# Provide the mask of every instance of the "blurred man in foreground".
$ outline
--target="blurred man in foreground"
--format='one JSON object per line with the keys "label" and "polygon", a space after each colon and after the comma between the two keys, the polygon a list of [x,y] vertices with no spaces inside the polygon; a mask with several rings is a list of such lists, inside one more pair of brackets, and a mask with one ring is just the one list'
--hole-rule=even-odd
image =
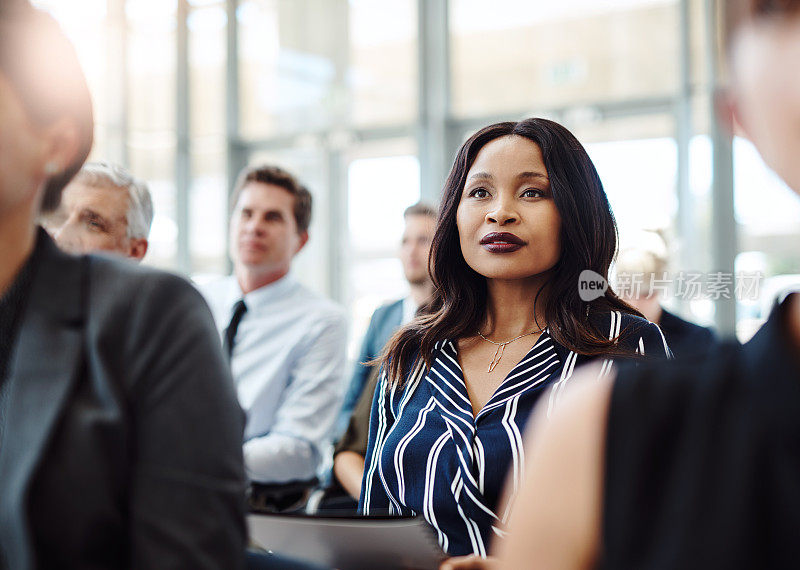
{"label": "blurred man in foreground", "polygon": [[38,217],[57,208],[63,188],[78,171],[92,148],[93,121],[90,94],[73,48],[55,22],[23,1],[0,1],[0,409],[0,567],[17,570],[40,568],[159,568],[210,569],[243,567],[245,540],[241,443],[243,420],[208,309],[193,287],[178,277],[105,257],[68,255],[57,248],[47,233],[34,225]]}

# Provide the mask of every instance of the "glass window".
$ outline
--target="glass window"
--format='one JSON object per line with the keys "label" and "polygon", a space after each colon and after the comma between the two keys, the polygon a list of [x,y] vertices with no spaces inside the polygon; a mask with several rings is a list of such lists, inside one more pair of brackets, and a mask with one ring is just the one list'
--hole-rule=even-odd
{"label": "glass window", "polygon": [[117,117],[109,117],[109,111],[114,109],[115,102],[108,100],[118,92],[109,89],[107,71],[109,67],[119,63],[110,60],[108,46],[110,35],[114,30],[107,26],[107,0],[77,0],[67,3],[62,0],[33,0],[33,5],[50,13],[58,22],[74,46],[83,69],[92,96],[95,126],[95,139],[90,160],[110,159],[119,160],[116,156],[110,157],[106,155],[108,132]]}
{"label": "glass window", "polygon": [[675,178],[677,167],[677,150],[674,138],[661,138],[593,143],[586,145],[587,151],[592,159],[601,179],[619,227],[621,238],[645,229],[667,229],[671,227],[677,208],[675,188]]}
{"label": "glass window", "polygon": [[176,78],[176,0],[129,0],[126,5],[129,26],[128,41],[128,122],[130,131],[161,131],[174,135],[175,124]]}
{"label": "glass window", "polygon": [[380,0],[349,0],[350,58],[348,76],[351,121],[358,125],[391,124],[413,122],[417,111],[417,87],[418,83],[417,48],[417,3],[413,0],[395,0],[391,2]]}
{"label": "glass window", "polygon": [[176,219],[175,156],[175,142],[173,136],[160,134],[151,135],[130,133],[128,152],[131,172],[147,181],[152,195],[154,210],[154,217],[149,239],[148,253],[144,261],[149,264],[168,269],[174,269],[177,264],[177,238],[179,230]]}
{"label": "glass window", "polygon": [[394,251],[404,227],[402,216],[404,209],[419,200],[419,160],[414,156],[390,156],[392,157],[364,158],[352,161],[348,169],[348,210],[350,243],[358,254],[373,254],[379,252]]}
{"label": "glass window", "polygon": [[333,124],[334,118],[342,116],[345,108],[345,95],[342,89],[346,64],[346,42],[347,2],[342,0],[276,0],[248,0],[239,6],[237,13],[239,28],[241,131],[245,137],[260,138],[282,132],[306,131],[323,129]]}
{"label": "glass window", "polygon": [[246,0],[238,7],[237,16],[239,24],[241,131],[246,138],[267,138],[278,134],[316,131],[352,125],[405,123],[413,120],[416,112],[416,1],[406,0],[387,3],[375,0]]}
{"label": "glass window", "polygon": [[226,150],[224,140],[207,137],[192,140],[191,161],[192,174],[189,193],[189,241],[192,273],[204,274],[224,274],[227,269],[227,230],[228,194],[226,172]]}
{"label": "glass window", "polygon": [[514,0],[495,0],[490,11],[481,0],[451,0],[452,110],[459,118],[557,107],[601,101],[633,99],[674,94],[677,87],[679,74],[679,15],[677,0],[620,0],[601,2],[594,0],[572,0],[568,2],[535,2],[521,3]]}
{"label": "glass window", "polygon": [[154,202],[154,217],[146,263],[166,268],[175,268],[177,261],[177,237],[175,173],[176,143],[175,129],[176,73],[176,0],[128,0],[125,10],[128,22],[127,72],[129,89],[127,102],[129,167],[133,174],[148,181]]}
{"label": "glass window", "polygon": [[192,9],[187,20],[189,35],[189,53],[191,121],[191,133],[193,137],[219,136],[224,137],[226,132],[225,117],[226,75],[226,36],[227,16],[224,3],[212,4],[204,0],[207,5]]}
{"label": "glass window", "polygon": [[[350,339],[347,352],[354,360],[373,311],[383,303],[403,297],[409,292],[397,254],[404,227],[403,212],[409,206],[420,200],[419,160],[413,155],[380,156],[375,153],[389,149],[361,148],[348,166],[349,259],[345,289],[351,318]],[[410,146],[401,142],[400,146]]]}
{"label": "glass window", "polygon": [[192,273],[197,274],[222,274],[228,269],[226,259],[228,195],[226,172],[225,75],[227,15],[224,2],[217,0],[192,0],[187,22],[189,37],[189,74],[191,173],[189,193],[189,244]]}

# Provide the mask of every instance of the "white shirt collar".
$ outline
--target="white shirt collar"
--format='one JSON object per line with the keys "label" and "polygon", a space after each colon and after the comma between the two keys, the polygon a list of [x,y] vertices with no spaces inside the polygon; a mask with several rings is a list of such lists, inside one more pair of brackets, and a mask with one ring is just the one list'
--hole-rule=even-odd
{"label": "white shirt collar", "polygon": [[233,276],[236,298],[230,301],[232,307],[239,299],[243,299],[249,311],[272,303],[284,299],[289,292],[294,288],[296,282],[290,272],[287,275],[273,282],[252,291],[246,294],[243,294],[237,279]]}

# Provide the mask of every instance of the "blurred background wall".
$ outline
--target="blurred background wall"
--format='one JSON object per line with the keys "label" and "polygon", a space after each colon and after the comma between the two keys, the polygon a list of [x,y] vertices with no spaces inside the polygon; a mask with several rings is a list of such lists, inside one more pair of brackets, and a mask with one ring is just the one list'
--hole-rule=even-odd
{"label": "blurred background wall", "polygon": [[777,290],[800,283],[800,260],[793,245],[800,237],[800,202],[788,194],[745,139],[730,139],[713,119],[713,91],[725,81],[719,58],[719,25],[724,0],[198,0],[37,0],[33,3],[53,14],[76,44],[92,89],[96,114],[96,143],[91,158],[118,161],[151,184],[156,210],[147,263],[201,279],[230,270],[227,254],[228,194],[237,172],[245,165],[270,161],[289,169],[311,188],[315,201],[311,240],[296,262],[295,273],[304,283],[346,305],[351,316],[351,345],[355,347],[375,306],[406,293],[401,269],[395,255],[403,225],[402,210],[421,198],[435,203],[458,146],[473,130],[492,122],[542,115],[567,125],[586,146],[597,167],[619,223],[623,247],[643,228],[666,235],[671,256],[670,272],[761,274],[756,293],[727,297],[711,294],[671,299],[668,306],[695,320],[747,338],[765,315]]}

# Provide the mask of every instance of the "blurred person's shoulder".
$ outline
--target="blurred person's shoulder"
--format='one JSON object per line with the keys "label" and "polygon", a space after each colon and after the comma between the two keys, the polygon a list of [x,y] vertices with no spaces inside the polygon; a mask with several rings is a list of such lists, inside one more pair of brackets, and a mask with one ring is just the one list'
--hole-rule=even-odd
{"label": "blurred person's shoulder", "polygon": [[91,297],[91,302],[122,307],[133,302],[144,303],[167,303],[186,298],[205,306],[202,295],[187,279],[174,273],[135,263],[129,260],[101,253],[85,255],[88,267]]}
{"label": "blurred person's shoulder", "polygon": [[[796,442],[800,434],[800,368],[786,334],[784,302],[747,345],[726,340],[704,352],[668,362],[649,362],[637,367],[620,367],[611,389],[606,428],[604,543],[608,559],[605,567],[645,567],[644,558],[692,561],[699,567],[752,567],[740,557],[755,553],[765,554],[758,539],[741,541],[735,537],[751,536],[763,514],[777,533],[800,524],[800,495],[794,492],[800,455]],[[691,537],[703,534],[702,549]]]}
{"label": "blurred person's shoulder", "polygon": [[389,316],[393,313],[402,312],[403,308],[404,298],[399,299],[390,300],[383,303],[373,312],[372,319],[377,321],[381,321]]}
{"label": "blurred person's shoulder", "polygon": [[90,254],[74,260],[86,265],[87,293],[85,297],[89,341],[96,349],[104,352],[125,351],[138,351],[146,345],[158,352],[156,345],[160,344],[164,354],[171,353],[171,348],[179,344],[172,341],[173,335],[178,334],[204,344],[213,341],[218,342],[212,312],[204,296],[184,277],[162,270],[134,263],[129,260],[103,254]]}

